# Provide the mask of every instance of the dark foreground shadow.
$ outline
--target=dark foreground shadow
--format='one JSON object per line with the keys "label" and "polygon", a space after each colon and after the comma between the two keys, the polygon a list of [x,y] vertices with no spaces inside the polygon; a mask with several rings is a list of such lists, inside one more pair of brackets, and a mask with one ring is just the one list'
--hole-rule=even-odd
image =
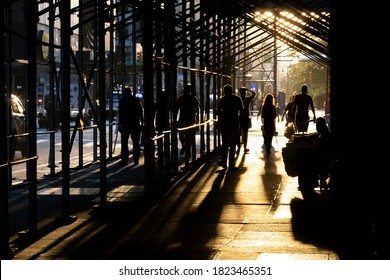
{"label": "dark foreground shadow", "polygon": [[333,227],[331,217],[329,202],[325,199],[319,197],[309,201],[296,198],[292,199],[290,206],[292,215],[292,228],[295,239],[307,243],[315,244],[316,246],[330,249],[334,248],[332,228]]}
{"label": "dark foreground shadow", "polygon": [[352,211],[353,207],[345,201],[341,202],[336,199],[332,199],[320,195],[310,200],[295,199],[291,200],[292,227],[294,236],[297,240],[331,250],[337,254],[340,260],[371,260],[386,259],[388,256],[387,250],[383,247],[385,242],[381,241],[381,237],[376,233],[375,222],[361,211]]}

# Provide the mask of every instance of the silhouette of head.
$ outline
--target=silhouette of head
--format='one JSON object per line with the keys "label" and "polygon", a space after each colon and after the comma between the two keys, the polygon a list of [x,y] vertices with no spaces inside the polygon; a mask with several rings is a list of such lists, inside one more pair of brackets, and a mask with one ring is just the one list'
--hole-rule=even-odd
{"label": "silhouette of head", "polygon": [[241,97],[245,97],[246,93],[246,88],[245,87],[241,87],[240,89],[240,93]]}
{"label": "silhouette of head", "polygon": [[274,99],[272,94],[270,93],[269,93],[265,96],[264,105],[272,105],[274,103]]}
{"label": "silhouette of head", "polygon": [[301,88],[301,92],[304,94],[306,94],[308,89],[308,86],[306,84],[302,84]]}
{"label": "silhouette of head", "polygon": [[328,129],[328,128],[325,118],[321,117],[317,117],[319,118],[316,118],[316,128],[317,132],[321,134],[327,131]]}
{"label": "silhouette of head", "polygon": [[223,91],[226,96],[231,96],[233,93],[233,89],[231,85],[230,84],[226,84],[223,88]]}
{"label": "silhouette of head", "polygon": [[183,89],[183,94],[188,95],[191,93],[191,88],[192,88],[191,84],[186,84]]}
{"label": "silhouette of head", "polygon": [[131,88],[127,87],[126,86],[123,90],[123,95],[124,97],[128,97],[132,96],[132,92]]}

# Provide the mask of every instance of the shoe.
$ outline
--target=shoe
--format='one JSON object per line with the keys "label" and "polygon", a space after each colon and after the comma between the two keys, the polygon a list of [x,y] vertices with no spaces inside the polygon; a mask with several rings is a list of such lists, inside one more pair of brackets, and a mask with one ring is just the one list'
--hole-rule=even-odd
{"label": "shoe", "polygon": [[218,165],[224,168],[225,169],[227,169],[227,167],[226,163],[222,162],[223,161],[218,161]]}
{"label": "shoe", "polygon": [[180,154],[180,155],[184,155],[185,151],[184,146],[182,149],[181,147]]}
{"label": "shoe", "polygon": [[245,153],[249,153],[250,150],[247,148],[245,148]]}
{"label": "shoe", "polygon": [[139,163],[139,159],[134,159],[134,165],[138,165]]}

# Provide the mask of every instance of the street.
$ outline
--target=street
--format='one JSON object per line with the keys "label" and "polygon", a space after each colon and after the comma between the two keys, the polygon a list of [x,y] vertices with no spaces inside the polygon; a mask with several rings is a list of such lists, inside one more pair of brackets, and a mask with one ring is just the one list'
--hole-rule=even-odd
{"label": "street", "polygon": [[[59,129],[54,133],[54,142],[52,146],[50,142],[51,133],[44,128],[37,128],[37,153],[38,157],[37,162],[37,177],[38,181],[45,176],[54,176],[61,171],[62,146],[61,141],[61,129]],[[84,166],[96,161],[99,154],[99,130],[95,127],[88,127],[84,129],[80,129],[76,132],[73,144],[71,147],[70,162],[70,168],[81,168]],[[17,151],[15,155],[15,161],[21,160],[21,163],[15,164],[12,165],[12,185],[15,186],[23,184],[27,177],[27,163],[22,160],[20,151]],[[119,155],[120,151],[120,135],[116,139],[116,126],[115,123],[112,127],[113,152],[112,157]],[[54,148],[54,159],[49,160],[51,147]],[[109,139],[109,126],[107,123],[106,130],[107,139]],[[73,128],[70,132],[71,138],[73,133]],[[80,145],[80,139],[82,139],[82,145]]]}

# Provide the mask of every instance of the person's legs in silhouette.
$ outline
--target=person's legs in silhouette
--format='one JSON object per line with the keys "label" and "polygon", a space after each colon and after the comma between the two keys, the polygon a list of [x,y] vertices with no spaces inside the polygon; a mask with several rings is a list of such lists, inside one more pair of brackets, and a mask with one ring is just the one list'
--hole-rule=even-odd
{"label": "person's legs in silhouette", "polygon": [[129,152],[128,143],[130,132],[126,130],[122,130],[121,135],[121,164],[127,164],[128,162]]}
{"label": "person's legs in silhouette", "polygon": [[134,164],[137,165],[139,164],[140,150],[140,142],[141,132],[139,128],[135,128],[131,133],[131,137],[133,146],[133,156]]}

